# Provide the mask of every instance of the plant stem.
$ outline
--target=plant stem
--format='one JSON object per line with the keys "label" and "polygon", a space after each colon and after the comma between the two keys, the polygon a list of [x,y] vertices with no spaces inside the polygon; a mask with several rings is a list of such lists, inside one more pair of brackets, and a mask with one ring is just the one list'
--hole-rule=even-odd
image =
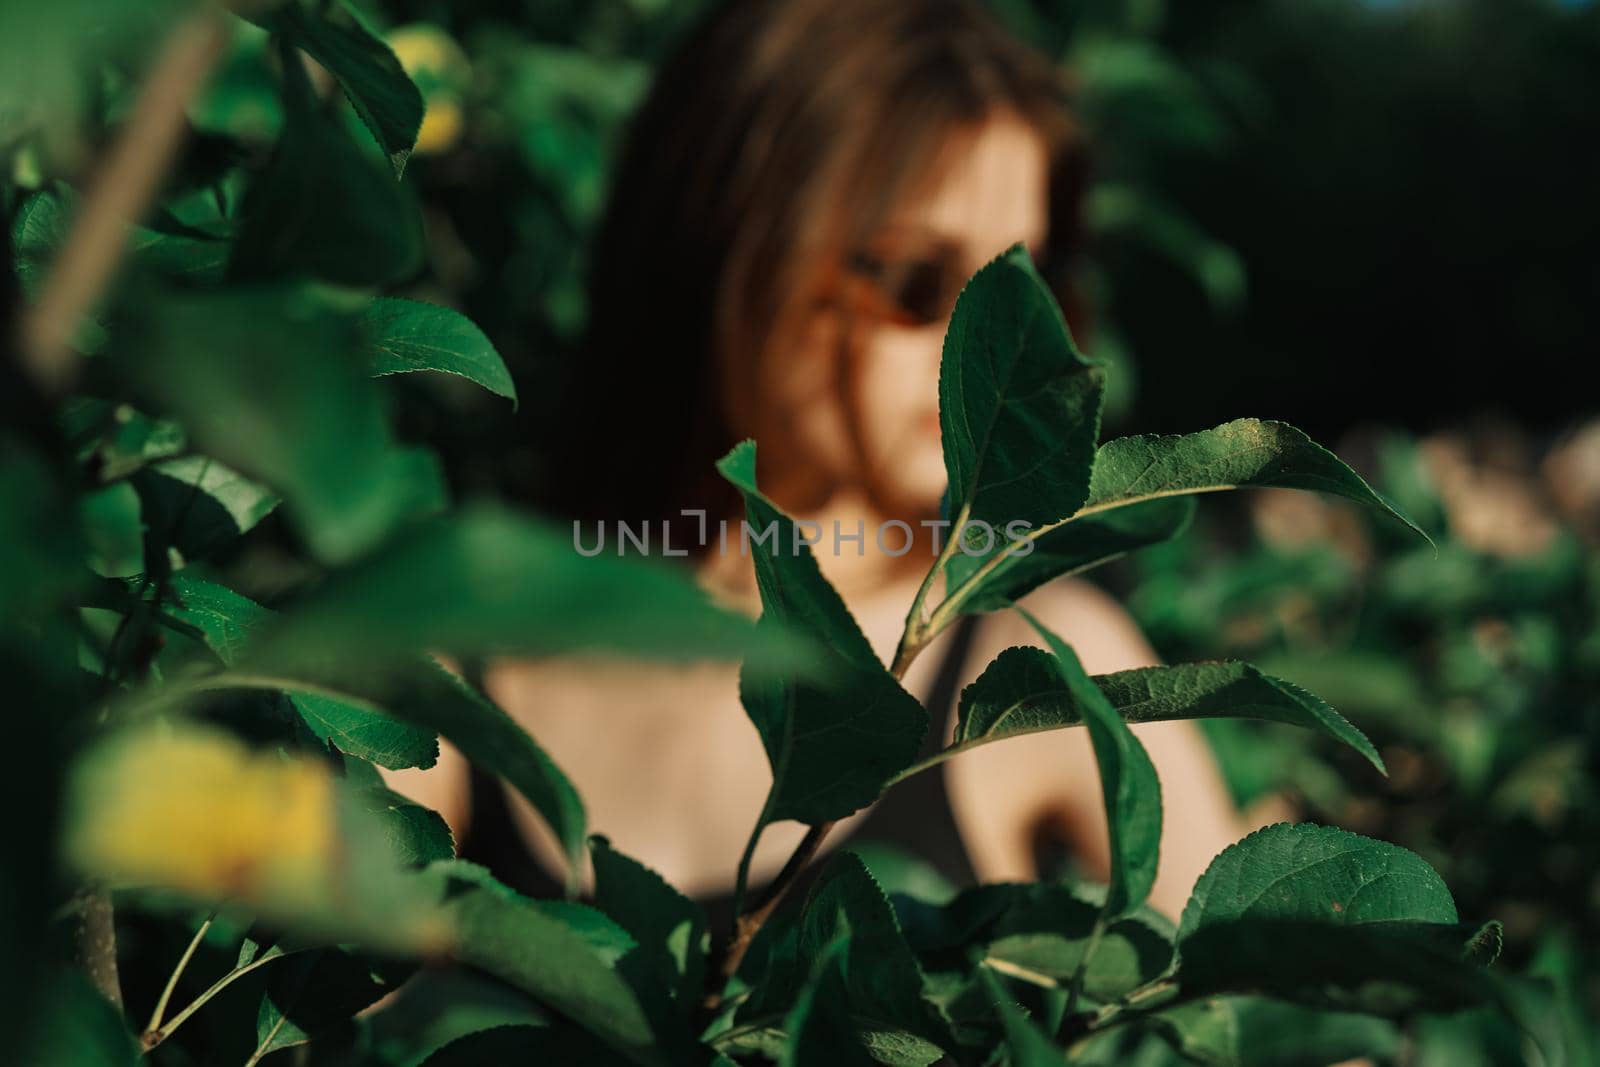
{"label": "plant stem", "polygon": [[[737,971],[755,936],[784,898],[798,877],[815,856],[837,821],[832,820],[811,826],[782,869],[755,905],[747,912],[741,910],[749,863],[755,848],[755,839],[765,823],[765,812],[741,860],[736,882],[736,918],[733,932],[711,971],[711,983],[701,1006],[708,1015],[721,1004],[723,988]],[[925,577],[912,603],[890,671],[896,681],[901,681],[918,655],[943,627],[929,627],[922,613],[929,592],[957,547],[956,537],[969,512],[964,507],[952,528],[952,533]]]}
{"label": "plant stem", "polygon": [[141,1037],[142,1047],[147,1051],[154,1048],[168,1038],[185,1021],[208,1002],[238,979],[264,965],[289,954],[275,946],[261,956],[247,964],[236,968],[220,978],[162,1027],[148,1029]]}
{"label": "plant stem", "polygon": [[153,1032],[159,1030],[171,998],[182,975],[215,919],[214,911],[201,924],[177,963],[156,1003],[149,1022],[146,1027],[146,1032]]}

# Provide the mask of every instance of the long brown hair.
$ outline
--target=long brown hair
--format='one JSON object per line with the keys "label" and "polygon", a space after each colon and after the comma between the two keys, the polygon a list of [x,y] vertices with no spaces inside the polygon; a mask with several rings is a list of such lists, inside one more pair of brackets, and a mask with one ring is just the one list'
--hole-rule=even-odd
{"label": "long brown hair", "polygon": [[892,206],[927,182],[952,135],[1002,111],[1019,116],[1040,134],[1051,157],[1051,218],[1042,260],[1072,320],[1079,310],[1066,285],[1080,240],[1080,203],[1087,172],[1058,72],[1049,61],[1018,41],[974,0],[727,0],[713,11],[661,70],[623,145],[605,217],[591,258],[589,327],[583,351],[562,388],[551,505],[558,514],[585,519],[638,521],[675,517],[681,508],[705,507],[716,517],[732,517],[734,498],[713,472],[714,460],[745,435],[757,437],[765,476],[772,457],[786,455],[783,425],[764,418],[754,393],[758,361],[782,358],[823,279],[886,219]]}

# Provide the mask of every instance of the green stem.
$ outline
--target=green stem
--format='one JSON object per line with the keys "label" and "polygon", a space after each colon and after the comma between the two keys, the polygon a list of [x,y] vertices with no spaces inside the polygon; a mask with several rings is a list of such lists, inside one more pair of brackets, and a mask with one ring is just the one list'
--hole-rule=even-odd
{"label": "green stem", "polygon": [[212,925],[216,914],[212,913],[202,923],[186,948],[168,979],[160,995],[145,1029],[147,1033],[159,1031],[171,998],[182,975]]}
{"label": "green stem", "polygon": [[236,968],[218,980],[162,1027],[149,1029],[142,1035],[141,1042],[144,1049],[148,1051],[158,1046],[198,1010],[238,979],[270,962],[290,954],[275,946],[261,956],[249,963]]}
{"label": "green stem", "polygon": [[1101,911],[1097,916],[1083,954],[1070,980],[1066,1010],[1066,1015],[1070,1016],[1076,1013],[1078,1005],[1086,979],[1088,967],[1100,944],[1107,925],[1105,912]]}

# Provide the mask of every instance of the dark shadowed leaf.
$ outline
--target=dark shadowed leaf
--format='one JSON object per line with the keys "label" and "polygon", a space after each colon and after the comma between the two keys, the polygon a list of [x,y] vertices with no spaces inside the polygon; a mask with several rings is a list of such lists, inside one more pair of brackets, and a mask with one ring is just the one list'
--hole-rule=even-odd
{"label": "dark shadowed leaf", "polygon": [[160,544],[177,549],[186,560],[201,559],[255,526],[279,504],[278,496],[215,460],[200,456],[187,456],[142,467],[130,480],[141,501],[146,524]]}
{"label": "dark shadowed leaf", "polygon": [[685,897],[651,869],[613,849],[603,836],[590,839],[595,878],[594,905],[616,922],[637,941],[662,985],[671,990],[680,1004],[693,1004],[703,989],[708,921],[699,905]]}
{"label": "dark shadowed leaf", "polygon": [[913,761],[928,721],[925,710],[882,665],[842,600],[822,575],[808,547],[802,545],[794,522],[761,494],[756,481],[756,450],[753,442],[743,442],[719,462],[719,470],[743,495],[754,540],[772,530],[772,539],[751,546],[763,607],[762,630],[781,626],[813,639],[825,652],[826,681],[808,682],[791,675],[756,676],[747,663],[740,680],[741,698],[763,741],[775,777],[764,820],[791,819],[815,823],[843,817],[874,801],[887,781]]}
{"label": "dark shadowed leaf", "polygon": [[391,48],[363,24],[353,7],[341,2],[307,4],[297,0],[287,0],[257,18],[260,24],[304,50],[337,79],[349,100],[391,163],[398,179],[415,144],[424,113],[424,100]]}
{"label": "dark shadowed leaf", "polygon": [[580,920],[575,904],[560,909],[526,898],[497,882],[484,869],[455,861],[436,864],[416,877],[433,888],[438,905],[449,926],[455,956],[523,990],[612,1047],[643,1063],[660,1062],[648,1018],[636,995],[614,966],[618,946],[632,946],[625,933],[591,910]]}
{"label": "dark shadowed leaf", "polygon": [[1367,1015],[1317,1010],[1257,997],[1215,997],[1162,1011],[1152,1018],[1152,1026],[1189,1060],[1207,1067],[1320,1067],[1355,1060],[1388,1061],[1400,1044],[1400,1034],[1394,1023]]}
{"label": "dark shadowed leaf", "polygon": [[[241,208],[241,221],[228,266],[228,276],[240,280],[272,279],[306,275],[349,286],[373,286],[396,282],[414,273],[423,261],[420,215],[414,197],[356,143],[336,115],[319,106],[298,52],[286,45],[281,48],[285,123],[267,166],[252,181]],[[301,10],[299,0],[290,0],[279,11]],[[297,24],[314,16],[299,16]]]}
{"label": "dark shadowed leaf", "polygon": [[1138,909],[1146,899],[1156,876],[1162,823],[1161,785],[1146,751],[1102,691],[1084,671],[1073,650],[1029,614],[1021,612],[1044,639],[1056,661],[1056,667],[1079,708],[1090,735],[1100,775],[1110,838],[1111,870],[1105,913],[1108,922]]}
{"label": "dark shadowed leaf", "polygon": [[1003,985],[986,969],[980,968],[985,988],[992,998],[1003,1025],[1006,1049],[1009,1055],[1008,1063],[1013,1067],[1057,1067],[1064,1061],[1065,1055],[1062,1049],[1056,1047],[1038,1026],[1012,998]]}

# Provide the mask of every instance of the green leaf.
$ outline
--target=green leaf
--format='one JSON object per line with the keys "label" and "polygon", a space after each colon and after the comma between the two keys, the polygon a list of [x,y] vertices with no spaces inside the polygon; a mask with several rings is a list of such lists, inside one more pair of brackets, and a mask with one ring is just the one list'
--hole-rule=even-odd
{"label": "green leaf", "polygon": [[624,928],[637,942],[659,980],[682,1005],[696,1004],[703,987],[707,942],[707,919],[701,907],[681,894],[653,870],[614,850],[605,838],[596,836],[590,840],[595,879],[594,905]]}
{"label": "green leaf", "polygon": [[1042,636],[1055,659],[1056,666],[1088,728],[1099,771],[1110,839],[1111,869],[1105,912],[1107,922],[1131,913],[1145,902],[1156,877],[1162,822],[1161,786],[1148,754],[1111,702],[1083,669],[1072,649],[1028,613],[1018,609]]}
{"label": "green leaf", "polygon": [[118,1010],[79,971],[64,971],[50,979],[41,1019],[34,1021],[30,1034],[17,1035],[24,1039],[23,1048],[13,1050],[17,1061],[34,1067],[134,1067],[141,1062],[141,1051]]}
{"label": "green leaf", "polygon": [[575,910],[554,910],[498,884],[485,870],[456,860],[433,865],[416,877],[433,888],[440,912],[449,924],[455,957],[527,992],[611,1046],[642,1063],[660,1062],[651,1025],[636,995],[614,966],[614,943],[632,944],[625,934],[591,911],[584,927],[574,927]]}
{"label": "green leaf", "polygon": [[1423,859],[1397,846],[1322,826],[1279,824],[1254,833],[1221,853],[1199,880],[1180,921],[1178,982],[1186,997],[1218,992],[1257,992],[1314,1005],[1384,1014],[1457,1008],[1495,997],[1494,987],[1480,964],[1498,950],[1499,924],[1459,925],[1452,897],[1437,873]]}
{"label": "green leaf", "polygon": [[629,1061],[585,1033],[570,1026],[534,1025],[505,1025],[465,1035],[440,1048],[421,1063],[420,1067],[480,1067],[487,1064],[579,1064],[607,1067]]}
{"label": "green leaf", "polygon": [[791,674],[759,676],[747,662],[740,679],[741,699],[761,738],[775,778],[762,822],[789,818],[814,824],[844,817],[874,801],[890,778],[913,761],[929,720],[923,708],[882,665],[840,597],[823,576],[792,519],[776,508],[756,487],[756,446],[747,440],[718,462],[719,472],[743,494],[753,542],[771,529],[773,538],[751,547],[764,612],[760,628],[780,627],[814,639],[824,651],[825,681],[806,681]]}
{"label": "green leaf", "polygon": [[493,344],[471,320],[452,309],[420,301],[397,298],[377,298],[362,316],[373,352],[372,373],[378,376],[419,371],[436,371],[462,376],[495,394],[516,401],[515,384]]}
{"label": "green leaf", "polygon": [[786,943],[780,940],[775,947],[778,965],[739,1014],[743,1018],[769,1013],[777,1006],[788,1004],[800,982],[823,966],[829,953],[837,950],[841,994],[857,1029],[906,1032],[942,1048],[952,1044],[948,1024],[924,995],[924,975],[900,929],[893,908],[858,856],[843,851],[830,859],[808,896]]}
{"label": "green leaf", "polygon": [[952,515],[989,523],[997,532],[1018,519],[1040,527],[1076,513],[1089,492],[1103,393],[1103,373],[1077,351],[1058,306],[1019,243],[976,273],[959,297],[946,335],[940,375],[940,420]]}
{"label": "green leaf", "polygon": [[1182,494],[1218,491],[1248,486],[1306,489],[1342,496],[1396,518],[1427,540],[1427,534],[1333,454],[1296,429],[1282,422],[1241,419],[1205,431],[1184,435],[1163,436],[1145,435],[1114,440],[1101,446],[1095,459],[1091,489],[1080,516],[1154,499]]}
{"label": "green leaf", "polygon": [[130,406],[90,397],[72,397],[62,405],[61,422],[77,459],[99,482],[111,482],[124,478],[148,464],[183,452],[187,440],[182,427],[170,420],[152,419]]}
{"label": "green leaf", "polygon": [[[341,751],[391,769],[433,766],[439,754],[434,732],[385,712],[358,694],[336,696],[326,692],[299,690],[285,684],[286,695],[311,732],[324,742],[331,742]],[[251,637],[272,619],[272,613],[226,587],[180,573],[171,579],[170,599],[163,615],[167,624],[193,631],[225,666],[236,665]]]}
{"label": "green leaf", "polygon": [[1459,920],[1452,896],[1439,875],[1420,857],[1398,846],[1325,826],[1283,823],[1260,829],[1220,853],[1196,884],[1179,924],[1179,947],[1198,932],[1216,923],[1246,918],[1295,919],[1350,925],[1373,922],[1409,921],[1453,924]]}
{"label": "green leaf", "polygon": [[377,817],[376,822],[383,827],[388,837],[390,850],[407,864],[421,867],[440,860],[454,859],[455,843],[451,830],[439,814],[389,789],[380,787],[357,790],[353,794],[364,809]]}
{"label": "green leaf", "polygon": [[781,1067],[872,1067],[878,1062],[866,1049],[856,1026],[849,1016],[849,995],[845,988],[844,974],[849,942],[848,934],[840,934],[819,953],[807,982],[801,987],[784,1019],[783,1029],[786,1036],[776,1057]]}
{"label": "green leaf", "polygon": [[463,657],[508,654],[540,655],[596,651],[668,659],[748,657],[758,665],[792,665],[806,662],[793,640],[772,631],[761,633],[745,617],[715,606],[689,575],[662,564],[628,558],[579,556],[569,535],[542,523],[491,507],[475,507],[409,526],[371,557],[331,575],[315,592],[298,603],[267,638],[273,661],[319,660],[326,649],[335,647],[343,660],[381,661],[426,650]]}
{"label": "green leaf", "polygon": [[1259,997],[1216,997],[1159,1012],[1151,1018],[1152,1027],[1189,1061],[1212,1067],[1319,1067],[1361,1059],[1387,1063],[1400,1045],[1400,1033],[1392,1022],[1366,1015],[1316,1010]]}
{"label": "green leaf", "polygon": [[337,80],[356,111],[390,161],[396,178],[401,176],[416,140],[424,114],[424,98],[388,45],[363,24],[353,8],[342,2],[306,4],[298,0],[287,0],[258,19],[260,24],[308,53]]}
{"label": "green leaf", "polygon": [[[336,116],[321,108],[307,77],[299,53],[286,46],[278,50],[283,64],[284,127],[266,166],[252,181],[241,205],[241,218],[227,273],[234,280],[271,279],[306,275],[349,286],[375,286],[397,282],[413,274],[423,264],[422,226],[416,200],[355,142]],[[294,31],[303,27],[312,16],[288,14],[301,10],[298,0],[290,0],[277,10]]]}
{"label": "green leaf", "polygon": [[1003,1025],[1010,1067],[1058,1067],[1065,1059],[1064,1051],[1056,1046],[1011,997],[1003,985],[986,968],[979,968],[983,983],[993,1000]]}
{"label": "green leaf", "polygon": [[[981,953],[984,962],[1000,971],[1040,985],[1056,984],[1065,988],[1082,967],[1084,992],[1101,1001],[1113,1000],[1163,973],[1173,959],[1171,923],[1147,908],[1104,926],[1096,943],[1095,928],[1101,921],[1105,897],[1070,884],[988,884],[968,889],[942,908],[921,908],[896,901],[908,942],[923,960],[959,967],[971,953]],[[1086,964],[1085,957],[1092,943],[1096,948]]]}
{"label": "green leaf", "polygon": [[210,457],[186,456],[143,467],[132,476],[131,483],[141,499],[146,524],[161,545],[176,548],[186,560],[202,559],[251,529],[279,505],[278,496]]}
{"label": "green leaf", "polygon": [[[1182,533],[1191,522],[1196,506],[1190,497],[1150,500],[1060,525],[1034,539],[1027,554],[1002,553],[978,581],[954,597],[963,614],[1002,610],[1050,580],[1087,571],[1141,548],[1168,541]],[[986,561],[959,551],[947,563],[947,580],[953,590],[971,577]]]}
{"label": "green leaf", "polygon": [[415,966],[384,961],[342,948],[325,948],[294,953],[268,970],[267,987],[258,1007],[256,1022],[257,1056],[263,1056],[275,1050],[301,1045],[338,1026],[393,991],[415,971]]}
{"label": "green leaf", "polygon": [[117,366],[184,423],[200,451],[282,494],[291,521],[319,557],[336,563],[369,549],[399,521],[441,506],[444,494],[440,470],[427,454],[396,448],[385,423],[379,388],[366,375],[359,325],[347,298],[310,286],[241,286],[214,293],[149,290],[126,308],[128,344],[116,347]]}
{"label": "green leaf", "polygon": [[[1318,730],[1356,749],[1381,772],[1385,769],[1380,755],[1362,732],[1320,698],[1284,680],[1268,676],[1246,662],[1228,661],[1142,668],[1092,677],[1092,682],[1124,722],[1132,724],[1188,719],[1228,717],[1261,719]],[[953,744],[911,770],[920,771],[969,749],[1009,737],[1082,725],[1086,717],[1077,692],[1050,652],[1023,646],[1005,649],[961,695]]]}

